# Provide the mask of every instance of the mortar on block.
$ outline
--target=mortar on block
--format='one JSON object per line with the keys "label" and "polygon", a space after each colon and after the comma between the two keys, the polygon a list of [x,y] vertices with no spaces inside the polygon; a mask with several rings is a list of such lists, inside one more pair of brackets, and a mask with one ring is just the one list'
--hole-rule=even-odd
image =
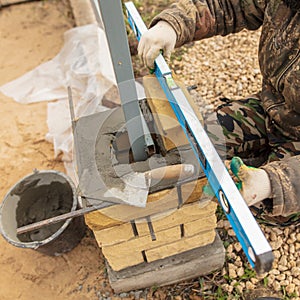
{"label": "mortar on block", "polygon": [[1,233],[6,240],[14,246],[22,248],[33,249],[50,256],[58,256],[73,249],[81,240],[85,233],[86,227],[83,216],[75,218],[68,219],[55,224],[48,225],[36,230],[21,234],[17,234],[17,228],[66,213],[71,212],[76,210],[78,206],[78,201],[75,187],[70,178],[61,172],[48,170],[50,171],[37,171],[23,178],[12,187],[5,196],[0,208],[0,225]]}

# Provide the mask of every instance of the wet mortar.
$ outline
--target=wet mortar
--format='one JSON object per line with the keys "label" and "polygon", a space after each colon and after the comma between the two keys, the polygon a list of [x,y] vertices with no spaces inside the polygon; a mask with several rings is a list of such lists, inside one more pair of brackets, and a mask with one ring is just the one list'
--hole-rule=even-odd
{"label": "wet mortar", "polygon": [[[72,190],[68,183],[63,183],[55,181],[46,185],[32,186],[28,188],[19,195],[20,197],[16,211],[17,226],[19,227],[50,218],[65,213],[70,212],[73,204],[73,197]],[[18,235],[18,239],[22,242],[32,242],[45,240],[59,230],[59,228],[63,225],[64,221],[61,222],[42,227],[40,229]]]}

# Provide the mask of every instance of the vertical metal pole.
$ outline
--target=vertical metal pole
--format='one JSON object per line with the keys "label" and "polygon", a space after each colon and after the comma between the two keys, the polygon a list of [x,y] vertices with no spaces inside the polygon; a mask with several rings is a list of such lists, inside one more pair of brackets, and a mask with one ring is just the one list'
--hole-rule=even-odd
{"label": "vertical metal pole", "polygon": [[145,160],[147,158],[146,145],[143,122],[138,100],[130,52],[128,42],[121,2],[121,0],[98,0],[101,15],[105,30],[117,82],[128,133],[134,160],[137,161]]}
{"label": "vertical metal pole", "polygon": [[103,23],[101,18],[99,5],[98,0],[90,0],[92,7],[93,10],[96,18],[96,20],[100,28],[103,28]]}

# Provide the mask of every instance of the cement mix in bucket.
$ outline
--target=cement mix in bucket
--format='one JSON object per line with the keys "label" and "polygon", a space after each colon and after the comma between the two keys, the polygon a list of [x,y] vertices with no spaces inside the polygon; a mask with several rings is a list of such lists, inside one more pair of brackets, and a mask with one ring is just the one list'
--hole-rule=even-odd
{"label": "cement mix in bucket", "polygon": [[72,218],[53,224],[44,226],[39,229],[21,234],[17,234],[17,228],[48,219],[52,217],[56,216],[76,210],[78,203],[75,186],[68,176],[61,172],[48,170],[46,171],[40,171],[36,170],[33,174],[30,174],[22,179],[10,189],[4,198],[0,206],[0,230],[2,235],[8,242],[17,247],[37,250],[47,255],[56,256],[60,255],[73,249],[81,240],[85,233],[86,228],[83,216]]}
{"label": "cement mix in bucket", "polygon": [[[55,181],[47,185],[39,185],[41,186],[34,185],[24,191],[14,191],[14,193],[20,197],[16,211],[17,226],[19,227],[50,218],[71,211],[73,203],[73,195],[72,190],[69,184]],[[63,225],[64,221],[43,227],[37,230],[18,235],[18,239],[23,242],[28,242],[41,241],[46,239],[58,231],[59,228]]]}

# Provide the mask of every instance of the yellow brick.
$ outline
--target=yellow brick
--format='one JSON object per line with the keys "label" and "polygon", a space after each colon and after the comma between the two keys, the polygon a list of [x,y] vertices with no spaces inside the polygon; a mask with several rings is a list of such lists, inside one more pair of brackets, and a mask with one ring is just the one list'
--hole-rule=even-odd
{"label": "yellow brick", "polygon": [[[159,231],[178,225],[187,223],[196,220],[205,218],[209,216],[214,216],[217,205],[216,203],[211,201],[205,202],[195,202],[191,204],[185,205],[178,209],[174,209],[158,214],[152,215],[151,218],[152,225],[155,232]],[[149,231],[146,219],[143,219],[136,221],[136,225],[139,235],[144,235],[149,234]],[[212,224],[215,225],[216,221],[213,222],[213,219],[211,219]],[[201,224],[199,224],[199,229],[201,229]]]}
{"label": "yellow brick", "polygon": [[94,230],[94,235],[100,247],[105,246],[107,246],[117,244],[131,239],[134,238],[134,234],[130,223],[126,223],[124,224],[105,229],[97,231],[98,230]]}
{"label": "yellow brick", "polygon": [[118,253],[118,255],[122,255],[129,251],[142,251],[157,246],[179,240],[181,236],[180,226],[176,226],[159,232],[155,232],[156,240],[152,240],[150,235],[139,237],[135,237],[125,242],[121,242],[121,243],[109,246],[103,246],[106,250],[108,249],[112,252]]}
{"label": "yellow brick", "polygon": [[196,181],[190,182],[183,185],[182,186],[182,197],[185,204],[191,203],[201,199],[203,192],[203,188],[207,183],[207,178],[205,177]]}
{"label": "yellow brick", "polygon": [[114,271],[119,271],[128,267],[136,266],[137,265],[144,262],[144,259],[142,253],[138,251],[134,252],[133,251],[129,252],[128,250],[127,255],[120,256],[122,255],[117,255],[117,253],[107,253],[104,249],[103,253],[107,261],[111,267]]}
{"label": "yellow brick", "polygon": [[119,225],[123,223],[122,221],[115,219],[111,218],[104,214],[99,210],[86,214],[85,217],[85,221],[88,227],[92,230],[99,230]]}
{"label": "yellow brick", "polygon": [[184,226],[184,233],[185,237],[190,237],[198,234],[204,231],[206,231],[211,230],[216,228],[216,218],[215,214],[204,218],[201,218],[197,220],[190,222],[185,223]]}
{"label": "yellow brick", "polygon": [[214,241],[215,237],[215,231],[211,230],[196,235],[191,237],[183,238],[175,242],[171,243],[155,248],[147,250],[145,252],[148,262],[150,262],[165,258],[174,255],[202,246],[210,244]]}
{"label": "yellow brick", "polygon": [[129,266],[130,265],[135,265],[134,262],[139,261],[136,259],[142,251],[177,241],[181,238],[181,234],[180,227],[178,226],[156,233],[156,240],[152,241],[151,237],[149,235],[141,237],[136,237],[128,241],[110,246],[102,246],[102,252],[105,257],[114,270],[119,270]]}

